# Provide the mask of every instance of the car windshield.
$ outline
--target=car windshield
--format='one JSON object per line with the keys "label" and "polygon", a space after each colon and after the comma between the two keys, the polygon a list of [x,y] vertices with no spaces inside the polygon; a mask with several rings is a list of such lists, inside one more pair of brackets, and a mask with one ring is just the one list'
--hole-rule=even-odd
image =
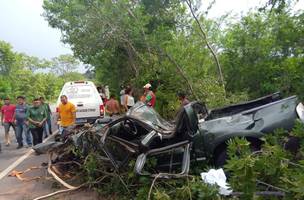
{"label": "car windshield", "polygon": [[134,117],[141,120],[142,121],[157,128],[158,129],[160,128],[164,130],[171,130],[175,127],[174,126],[162,118],[153,108],[149,107],[145,104],[142,102],[137,102],[127,113],[127,115]]}

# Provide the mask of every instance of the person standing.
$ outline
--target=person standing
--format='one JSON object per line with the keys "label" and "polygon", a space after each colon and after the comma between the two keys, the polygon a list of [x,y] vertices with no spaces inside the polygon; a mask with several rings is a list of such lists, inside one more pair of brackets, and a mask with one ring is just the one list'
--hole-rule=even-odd
{"label": "person standing", "polygon": [[184,106],[190,103],[190,102],[187,97],[185,93],[183,92],[179,92],[178,94],[178,98],[180,102],[181,106]]}
{"label": "person standing", "polygon": [[11,104],[10,105],[10,100],[9,98],[5,98],[4,100],[4,104],[1,108],[1,123],[4,127],[5,131],[5,140],[6,146],[9,146],[10,144],[10,139],[9,135],[10,127],[12,127],[15,133],[16,138],[17,140],[17,138],[14,121],[15,109],[15,105]]}
{"label": "person standing", "polygon": [[15,111],[15,117],[14,115],[16,127],[16,132],[18,145],[17,149],[19,149],[23,147],[23,133],[25,134],[26,138],[27,145],[29,146],[33,145],[31,143],[30,137],[29,139],[27,134],[28,132],[28,128],[26,124],[26,115],[27,107],[25,103],[25,97],[21,96],[18,96],[17,99],[17,103]]}
{"label": "person standing", "polygon": [[125,92],[124,99],[125,97],[124,102],[124,106],[126,111],[127,111],[135,104],[134,97],[132,95],[132,89],[129,87],[128,87]]}
{"label": "person standing", "polygon": [[46,111],[47,117],[46,123],[45,123],[43,128],[44,130],[44,138],[47,138],[49,133],[50,136],[51,134],[52,136],[52,130],[51,117],[52,113],[50,107],[48,103],[45,103],[45,101],[44,97],[40,97],[41,105]]}
{"label": "person standing", "polygon": [[[33,143],[32,141],[32,137],[29,126],[29,123],[27,119],[25,119],[25,127],[26,125],[25,136],[26,142],[29,148],[30,147],[31,147]],[[27,111],[31,106],[33,105],[31,105],[26,102],[26,98],[24,96],[24,105],[26,105]]]}
{"label": "person standing", "polygon": [[59,113],[58,119],[62,134],[65,134],[65,132],[70,130],[70,129],[74,127],[76,118],[76,109],[75,105],[68,101],[68,99],[66,95],[62,95],[60,98],[61,102],[58,109],[58,115]]}
{"label": "person standing", "polygon": [[113,117],[111,116],[115,115],[118,115],[120,112],[119,104],[117,100],[116,100],[114,95],[113,94],[109,97],[111,98],[107,101],[105,108],[107,114],[108,112],[109,116]]}
{"label": "person standing", "polygon": [[150,83],[148,83],[143,87],[145,90],[146,98],[145,103],[150,107],[155,107],[156,99],[156,97],[154,93],[151,89],[151,87],[152,87]]}
{"label": "person standing", "polygon": [[43,106],[41,106],[41,102],[39,98],[37,98],[33,100],[33,106],[28,109],[27,108],[26,116],[27,122],[28,120],[30,130],[32,135],[33,141],[33,145],[36,145],[42,143],[43,133],[43,126],[47,119],[47,114]]}

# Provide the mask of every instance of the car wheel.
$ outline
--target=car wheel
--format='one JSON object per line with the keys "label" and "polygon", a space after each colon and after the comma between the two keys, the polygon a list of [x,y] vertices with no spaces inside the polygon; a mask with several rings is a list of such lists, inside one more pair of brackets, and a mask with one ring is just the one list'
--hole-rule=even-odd
{"label": "car wheel", "polygon": [[227,152],[227,147],[223,147],[215,157],[214,163],[217,168],[223,167],[226,163],[228,157]]}
{"label": "car wheel", "polygon": [[[227,146],[222,146],[219,152],[218,150],[218,153],[216,153],[214,161],[215,166],[219,168],[219,167],[223,167],[226,163],[228,158],[227,151]],[[261,147],[261,144],[256,142],[250,141],[248,142],[252,143],[250,145],[251,151],[252,153],[260,151]]]}

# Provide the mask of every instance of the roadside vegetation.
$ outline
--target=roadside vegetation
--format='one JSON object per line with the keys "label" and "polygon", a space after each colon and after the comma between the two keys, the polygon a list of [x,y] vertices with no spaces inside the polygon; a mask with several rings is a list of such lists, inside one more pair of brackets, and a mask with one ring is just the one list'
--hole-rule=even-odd
{"label": "roadside vegetation", "polygon": [[44,96],[47,100],[52,101],[56,99],[63,85],[66,81],[87,79],[86,74],[81,74],[74,71],[80,64],[78,60],[71,55],[62,55],[50,60],[40,59],[36,57],[26,55],[22,53],[14,52],[10,44],[0,40],[0,98],[10,97],[14,101],[17,96],[22,95],[26,97],[29,103],[34,97]]}
{"label": "roadside vegetation", "polygon": [[208,13],[212,8],[212,4],[205,10],[199,9],[201,4],[205,1],[174,0],[166,1],[153,0],[127,1],[81,1],[77,0],[65,1],[44,0],[45,18],[52,27],[60,29],[63,34],[63,41],[71,46],[75,56],[85,63],[95,67],[96,80],[108,86],[118,94],[120,85],[131,85],[136,89],[135,94],[139,97],[142,93],[142,86],[150,81],[157,92],[157,110],[165,117],[173,117],[178,105],[175,94],[179,91],[186,91],[192,100],[196,99],[205,102],[209,108],[212,108],[261,96],[277,91],[282,91],[286,96],[296,94],[303,98],[304,87],[301,75],[303,68],[303,46],[304,18],[303,11],[294,12],[293,7],[297,1],[270,1],[240,17],[236,17],[229,14],[213,19],[208,18]]}
{"label": "roadside vegetation", "polygon": [[[282,92],[284,96],[297,94],[302,100],[304,96],[304,83],[303,79],[304,65],[304,15],[303,10],[296,12],[292,9],[298,0],[281,0],[271,1],[239,17],[229,14],[213,19],[208,18],[208,14],[214,2],[204,12],[199,7],[205,1],[153,0],[128,1],[96,0],[87,1],[79,0],[62,1],[44,0],[44,16],[51,26],[62,30],[63,42],[71,46],[75,59],[93,67],[88,70],[86,76],[74,72],[75,68],[63,69],[66,58],[60,57],[51,61],[41,60],[14,52],[9,44],[0,41],[0,95],[16,96],[21,94],[29,97],[44,96],[50,100],[56,98],[64,82],[91,77],[95,82],[110,86],[112,92],[118,94],[121,85],[131,85],[135,90],[135,96],[140,97],[144,83],[151,82],[156,92],[157,99],[156,110],[166,118],[173,118],[179,106],[176,95],[179,91],[187,92],[191,100],[198,100],[206,103],[209,109],[255,98],[278,91]],[[206,199],[210,200],[231,199],[304,199],[304,164],[303,160],[304,146],[304,127],[298,123],[290,134],[280,130],[265,137],[260,151],[254,153],[250,148],[250,143],[243,139],[237,139],[229,142],[228,151],[229,159],[224,168],[229,174],[229,182],[236,193],[231,197],[220,196],[216,187],[202,183],[199,173],[213,167],[205,165],[196,166],[190,176],[175,180],[161,180],[135,176],[134,171],[129,171],[121,176],[110,174],[106,176],[106,182],[95,182],[103,175],[95,169],[102,169],[102,165],[97,158],[97,152],[93,151],[86,156],[84,165],[79,173],[91,187],[104,195],[119,199]],[[286,150],[287,139],[295,137],[297,148]],[[72,153],[81,157],[77,149]],[[130,163],[130,170],[134,164]]]}

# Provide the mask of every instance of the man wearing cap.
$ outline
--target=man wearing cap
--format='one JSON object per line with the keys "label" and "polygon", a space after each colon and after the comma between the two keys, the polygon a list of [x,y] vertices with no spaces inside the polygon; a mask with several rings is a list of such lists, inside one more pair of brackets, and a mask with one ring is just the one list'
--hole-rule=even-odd
{"label": "man wearing cap", "polygon": [[154,107],[156,102],[156,97],[154,93],[151,89],[151,87],[152,87],[150,83],[148,83],[142,88],[144,88],[146,96],[145,103],[150,107]]}

